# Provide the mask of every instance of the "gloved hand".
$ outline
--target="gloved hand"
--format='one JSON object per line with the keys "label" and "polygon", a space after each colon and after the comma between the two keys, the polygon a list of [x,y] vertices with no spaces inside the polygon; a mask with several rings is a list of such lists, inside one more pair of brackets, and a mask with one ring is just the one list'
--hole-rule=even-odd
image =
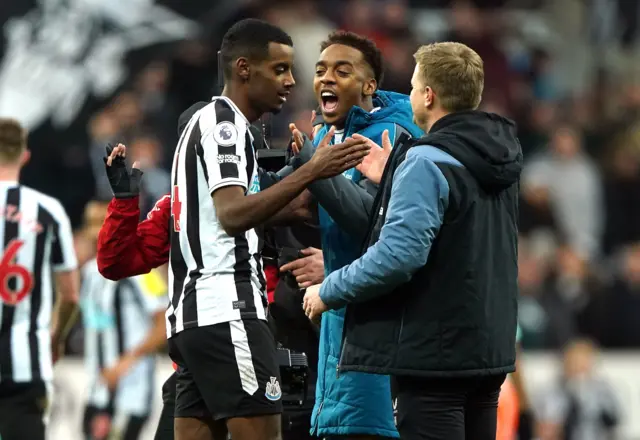
{"label": "gloved hand", "polygon": [[105,165],[107,175],[115,198],[120,199],[135,197],[139,195],[141,179],[144,173],[138,168],[137,162],[132,165],[131,173],[127,170],[125,161],[126,151],[126,146],[119,144],[115,147],[109,143],[106,148],[106,152],[107,156],[103,158]]}

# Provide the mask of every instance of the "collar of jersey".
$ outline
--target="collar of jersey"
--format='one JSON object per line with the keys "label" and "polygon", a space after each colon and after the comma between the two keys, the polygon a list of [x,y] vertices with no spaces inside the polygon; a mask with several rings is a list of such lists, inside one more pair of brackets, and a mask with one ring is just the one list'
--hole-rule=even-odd
{"label": "collar of jersey", "polygon": [[235,111],[241,115],[245,120],[248,126],[251,125],[251,124],[246,117],[242,112],[232,100],[224,96],[212,96],[212,101],[218,99],[220,99],[224,100],[235,109]]}

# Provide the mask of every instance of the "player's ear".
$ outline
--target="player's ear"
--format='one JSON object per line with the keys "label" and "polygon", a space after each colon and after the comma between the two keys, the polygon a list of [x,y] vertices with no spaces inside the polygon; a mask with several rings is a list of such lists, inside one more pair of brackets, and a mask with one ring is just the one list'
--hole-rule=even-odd
{"label": "player's ear", "polygon": [[375,92],[377,88],[377,83],[375,79],[374,78],[370,78],[370,79],[365,80],[363,87],[363,95],[368,97],[373,95]]}
{"label": "player's ear", "polygon": [[26,149],[21,153],[20,160],[20,165],[22,166],[26,165],[29,161],[31,157],[31,155],[30,150]]}
{"label": "player's ear", "polygon": [[243,81],[247,81],[249,80],[250,72],[250,68],[249,63],[247,58],[241,57],[236,60],[235,65],[237,74]]}

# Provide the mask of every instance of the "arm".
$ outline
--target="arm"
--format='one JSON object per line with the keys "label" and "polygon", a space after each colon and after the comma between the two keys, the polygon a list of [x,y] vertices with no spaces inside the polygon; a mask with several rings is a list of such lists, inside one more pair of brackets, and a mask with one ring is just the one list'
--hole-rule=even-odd
{"label": "arm", "polygon": [[56,216],[57,224],[54,230],[54,239],[52,244],[51,259],[57,298],[54,307],[51,326],[52,340],[52,353],[55,362],[59,356],[61,348],[78,316],[79,286],[80,285],[77,259],[73,244],[73,237],[69,220],[60,204],[57,208],[58,213]]}
{"label": "arm", "polygon": [[[343,230],[363,240],[365,231],[360,225],[368,223],[373,203],[378,187],[379,180],[375,182],[364,177],[356,184],[341,174],[330,179],[321,180],[310,184],[309,189],[316,198],[318,202],[329,214]],[[368,162],[375,162],[375,165],[369,164],[367,169],[380,168],[380,176],[393,145],[405,130],[397,128],[396,124],[384,124],[392,130],[391,140],[389,136],[389,129],[379,130],[377,135],[370,139],[355,133],[354,138],[370,142],[371,152],[357,168],[366,175],[361,168]],[[312,157],[313,149],[303,147],[301,150],[297,164],[304,163]]]}
{"label": "arm", "polygon": [[141,277],[131,279],[139,286],[134,293],[140,296],[140,304],[143,304],[145,312],[151,317],[152,323],[143,340],[137,345],[122,355],[118,361],[113,367],[105,369],[102,374],[110,389],[114,389],[120,380],[131,368],[137,361],[146,356],[153,354],[167,343],[165,320],[166,298],[167,285],[156,270]]}
{"label": "arm", "polygon": [[127,277],[147,273],[152,269],[166,263],[169,255],[169,244],[170,196],[167,195],[158,200],[143,222],[138,223],[140,214],[138,204],[138,197],[123,199],[113,199],[109,204],[107,216],[99,234],[97,255],[98,269],[105,278],[112,280],[117,280]]}
{"label": "arm", "polygon": [[378,240],[360,259],[328,276],[323,283],[320,292],[320,298],[330,308],[339,308],[349,303],[366,301],[390,292],[396,287],[409,281],[414,273],[426,264],[431,245],[440,228],[448,203],[449,190],[448,183],[439,169],[426,155],[427,148],[419,147],[409,150],[406,159],[395,171],[387,217]]}
{"label": "arm", "polygon": [[[214,127],[203,130],[201,141],[203,148],[200,160],[204,162],[203,168],[207,169],[209,191],[212,195],[216,210],[218,220],[227,234],[233,236],[260,225],[283,208],[296,197],[314,180],[336,175],[360,162],[369,148],[363,142],[352,140],[330,148],[324,148],[321,153],[316,153],[313,159],[288,176],[265,190],[252,194],[244,195],[250,185],[246,167],[247,163],[245,137],[237,134],[246,132],[246,122],[236,120],[236,124],[221,122]],[[218,142],[222,140],[217,130],[221,130],[220,124],[225,124],[225,135],[233,134],[222,145]],[[237,119],[231,114],[227,116],[221,111],[217,116],[219,121],[232,121]]]}

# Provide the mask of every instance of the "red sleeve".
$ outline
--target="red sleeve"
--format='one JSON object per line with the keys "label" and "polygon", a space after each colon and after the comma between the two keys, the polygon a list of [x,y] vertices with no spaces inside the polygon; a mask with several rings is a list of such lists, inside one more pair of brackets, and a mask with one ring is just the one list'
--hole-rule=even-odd
{"label": "red sleeve", "polygon": [[169,256],[169,244],[170,196],[166,195],[157,201],[155,206],[149,213],[146,220],[138,223],[140,214],[138,197],[127,199],[113,199],[110,203],[105,221],[99,233],[97,257],[98,269],[105,278],[115,280],[146,273],[168,262]]}

